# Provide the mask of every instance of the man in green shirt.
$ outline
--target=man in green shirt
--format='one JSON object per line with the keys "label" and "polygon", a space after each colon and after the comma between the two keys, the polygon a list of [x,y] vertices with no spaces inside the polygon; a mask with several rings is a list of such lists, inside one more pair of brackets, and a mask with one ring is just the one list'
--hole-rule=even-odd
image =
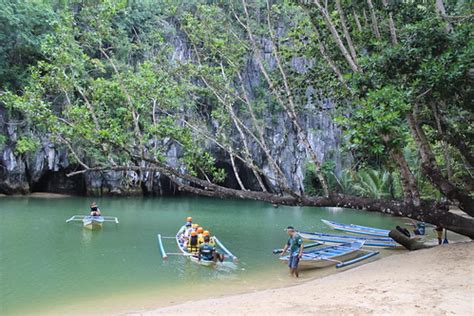
{"label": "man in green shirt", "polygon": [[210,238],[209,236],[205,236],[204,239],[204,243],[199,247],[199,251],[198,256],[199,261],[202,259],[208,261],[215,261],[219,260],[221,263],[224,259],[224,255],[217,252],[215,247],[214,247],[209,244]]}
{"label": "man in green shirt", "polygon": [[289,252],[290,251],[288,263],[290,270],[290,274],[296,276],[294,277],[299,277],[298,270],[297,271],[299,261],[303,253],[303,241],[301,237],[295,230],[293,226],[288,226],[286,230],[289,236],[289,238],[280,256],[284,255],[289,248]]}

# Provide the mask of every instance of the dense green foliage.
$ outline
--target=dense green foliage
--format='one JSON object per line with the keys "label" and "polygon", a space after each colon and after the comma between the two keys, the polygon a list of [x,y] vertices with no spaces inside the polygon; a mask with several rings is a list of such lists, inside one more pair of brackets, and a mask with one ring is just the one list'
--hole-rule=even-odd
{"label": "dense green foliage", "polygon": [[[377,3],[375,11],[379,19],[380,36],[374,35],[372,22],[362,20],[368,6],[341,0],[345,19],[331,1],[327,9],[331,21],[324,18],[324,10],[304,1],[251,2],[215,1],[124,1],[19,2],[3,0],[0,10],[0,61],[1,100],[12,118],[25,120],[23,134],[16,143],[16,154],[35,152],[41,135],[46,135],[72,152],[72,158],[84,167],[140,166],[157,163],[167,163],[164,154],[171,140],[180,146],[180,160],[191,175],[216,183],[222,182],[228,176],[223,169],[217,168],[215,154],[207,150],[209,142],[214,142],[232,158],[236,156],[253,171],[279,182],[285,191],[277,163],[271,163],[271,175],[258,168],[259,157],[252,157],[249,148],[252,144],[265,153],[271,144],[265,144],[265,119],[277,113],[285,113],[294,124],[287,128],[297,130],[296,142],[304,143],[305,132],[298,129],[298,117],[308,115],[306,90],[311,86],[325,99],[336,104],[336,109],[327,112],[344,132],[343,147],[354,164],[346,166],[347,170],[337,170],[328,162],[308,161],[306,186],[308,194],[322,194],[320,174],[327,180],[330,190],[379,198],[400,198],[403,194],[400,182],[402,165],[406,164],[415,176],[422,197],[440,197],[439,191],[422,172],[417,152],[420,146],[413,137],[406,117],[413,114],[425,134],[444,175],[461,188],[470,189],[472,167],[465,156],[473,148],[472,93],[474,49],[471,7],[468,3],[452,1],[447,3],[449,14],[459,17],[448,21],[454,25],[453,30],[446,32],[446,22],[431,4],[416,4],[404,1],[390,1],[390,8]],[[241,78],[252,56],[260,63],[260,85],[247,87]],[[332,22],[346,47],[353,46],[355,69],[347,60],[330,30]],[[313,63],[304,71],[297,71],[293,65],[296,57]],[[187,45],[193,56],[176,56],[177,45]],[[390,35],[388,13],[393,13],[397,42]],[[343,23],[347,23],[352,44],[343,35]],[[270,56],[258,60],[263,51]],[[242,123],[244,119],[253,123],[249,127]],[[174,42],[185,37],[186,44]]]}

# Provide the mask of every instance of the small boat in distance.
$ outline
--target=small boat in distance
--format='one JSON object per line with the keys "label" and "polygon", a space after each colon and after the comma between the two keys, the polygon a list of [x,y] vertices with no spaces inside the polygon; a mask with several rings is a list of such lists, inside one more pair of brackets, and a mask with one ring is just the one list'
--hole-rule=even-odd
{"label": "small boat in distance", "polygon": [[318,242],[324,244],[334,245],[338,245],[344,243],[359,241],[364,241],[364,247],[391,248],[396,248],[402,246],[397,243],[390,237],[379,237],[363,236],[343,235],[329,234],[314,232],[315,233],[307,232],[298,232],[300,236],[304,239]]}
{"label": "small boat in distance", "polygon": [[[378,252],[367,252],[363,255],[358,257],[364,244],[364,241],[355,241],[353,242],[346,243],[335,246],[326,247],[308,251],[304,251],[299,263],[299,267],[304,268],[321,268],[334,265],[338,268],[344,267],[369,258],[378,254]],[[279,258],[288,264],[289,256],[286,256]]]}
{"label": "small boat in distance", "polygon": [[94,230],[101,229],[103,225],[104,222],[113,222],[117,224],[119,223],[118,219],[117,217],[103,216],[80,215],[75,215],[70,218],[66,220],[66,223],[77,221],[79,221],[83,223],[83,227],[87,229]]}
{"label": "small boat in distance", "polygon": [[103,225],[104,221],[104,218],[101,216],[88,216],[83,219],[83,227],[92,230],[101,229]]}
{"label": "small boat in distance", "polygon": [[351,224],[347,224],[339,223],[323,219],[321,221],[332,228],[336,230],[357,234],[373,236],[384,237],[388,237],[389,235],[390,230],[381,229],[377,228],[370,227]]}

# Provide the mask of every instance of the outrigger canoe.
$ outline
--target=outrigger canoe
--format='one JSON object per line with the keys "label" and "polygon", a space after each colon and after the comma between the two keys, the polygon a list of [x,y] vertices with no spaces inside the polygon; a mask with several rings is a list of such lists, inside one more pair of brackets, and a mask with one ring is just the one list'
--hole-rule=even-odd
{"label": "outrigger canoe", "polygon": [[182,242],[182,235],[184,232],[186,227],[184,226],[177,232],[176,237],[176,241],[179,249],[183,254],[184,255],[190,258],[190,260],[201,265],[207,266],[211,266],[216,264],[217,262],[213,260],[206,260],[203,258],[199,259],[197,255],[192,253],[188,251],[184,244]]}
{"label": "outrigger canoe", "polygon": [[101,216],[79,215],[75,215],[65,221],[67,223],[75,221],[79,221],[83,223],[83,227],[87,229],[94,230],[101,229],[105,221],[106,222],[113,222],[117,224],[119,223],[118,219],[117,217]]}
{"label": "outrigger canoe", "polygon": [[100,229],[102,228],[104,222],[104,218],[101,216],[88,216],[83,219],[83,227],[91,230]]}
{"label": "outrigger canoe", "polygon": [[302,238],[307,240],[319,242],[325,244],[334,245],[338,245],[343,243],[360,241],[364,241],[364,247],[390,248],[396,248],[401,246],[392,239],[393,238],[387,237],[381,237],[357,236],[343,235],[329,234],[314,232],[316,233],[306,232],[298,232]]}
{"label": "outrigger canoe", "polygon": [[[363,256],[358,256],[362,250],[361,249],[364,244],[363,240],[347,243],[335,246],[326,247],[308,251],[304,251],[299,263],[299,267],[304,268],[321,268],[334,265],[338,268],[344,267],[369,258],[378,254],[378,252],[366,252]],[[280,257],[280,260],[284,261],[288,264],[289,256]]]}
{"label": "outrigger canoe", "polygon": [[[161,253],[163,259],[167,259],[169,255],[179,255],[188,257],[191,261],[201,265],[210,266],[214,266],[217,262],[213,260],[206,260],[202,258],[199,260],[198,254],[194,254],[188,251],[182,241],[182,235],[187,227],[183,226],[178,231],[175,237],[166,237],[159,234],[157,235],[158,241],[158,246]],[[163,239],[175,239],[180,253],[167,253],[163,245]],[[232,254],[220,241],[216,236],[211,237],[214,241],[216,245],[225,255],[225,259],[237,260],[237,257]]]}
{"label": "outrigger canoe", "polygon": [[322,219],[321,221],[332,228],[336,230],[352,233],[357,234],[373,236],[384,237],[388,237],[390,231],[388,230],[370,227],[351,224],[347,224],[339,223],[332,221]]}

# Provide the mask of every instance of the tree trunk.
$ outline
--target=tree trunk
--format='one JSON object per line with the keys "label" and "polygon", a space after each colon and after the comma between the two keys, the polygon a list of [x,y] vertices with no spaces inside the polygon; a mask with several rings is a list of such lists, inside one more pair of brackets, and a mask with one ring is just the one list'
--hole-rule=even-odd
{"label": "tree trunk", "polygon": [[474,220],[471,218],[467,218],[451,213],[447,210],[442,210],[436,207],[436,203],[432,202],[425,202],[421,203],[420,207],[416,207],[412,204],[398,201],[388,200],[382,200],[360,197],[340,195],[333,195],[329,197],[318,197],[304,198],[298,201],[291,197],[279,196],[261,192],[230,192],[229,189],[225,192],[221,191],[209,191],[186,185],[179,185],[180,190],[191,192],[195,194],[212,197],[225,198],[230,198],[253,199],[268,202],[274,204],[307,206],[320,207],[339,207],[379,212],[396,216],[400,216],[422,221],[436,225],[440,225],[447,229],[474,239]]}
{"label": "tree trunk", "polygon": [[393,45],[397,45],[398,43],[398,39],[397,39],[395,23],[394,22],[392,13],[390,10],[387,0],[382,0],[382,2],[385,8],[388,12],[389,27],[391,39],[391,41]]}
{"label": "tree trunk", "polygon": [[[190,175],[181,173],[177,170],[159,161],[143,157],[139,158],[149,162],[155,166],[154,168],[147,168],[147,170],[158,171],[173,180],[180,190],[189,192],[200,195],[221,198],[233,198],[259,200],[274,204],[307,206],[320,207],[338,207],[355,209],[378,212],[396,216],[401,216],[437,225],[440,225],[447,229],[469,237],[474,239],[474,219],[461,216],[456,214],[450,213],[445,203],[425,200],[420,201],[420,206],[416,206],[412,203],[408,203],[404,201],[379,199],[353,196],[341,194],[332,194],[326,197],[305,197],[297,198],[290,196],[283,196],[261,191],[246,191],[233,189],[214,184]],[[143,167],[133,166],[121,166],[123,167],[105,168],[92,168],[81,171],[71,172],[69,176],[90,171],[113,170],[143,170]],[[185,182],[192,183],[198,187],[191,186]]]}
{"label": "tree trunk", "polygon": [[419,151],[422,163],[421,166],[424,174],[450,201],[459,201],[459,208],[471,216],[474,216],[474,199],[471,198],[467,192],[457,187],[443,176],[439,168],[433,153],[432,153],[430,145],[423,130],[417,123],[412,113],[408,113],[407,118],[411,132]]}
{"label": "tree trunk", "polygon": [[364,21],[364,25],[367,29],[369,27],[369,23],[367,15],[365,8],[364,8],[362,12],[363,13]]}
{"label": "tree trunk", "polygon": [[390,237],[410,251],[428,248],[434,247],[434,245],[427,245],[424,243],[414,238],[410,238],[401,233],[398,230],[394,229],[390,231],[389,236]]}
{"label": "tree trunk", "polygon": [[[252,136],[263,151],[267,158],[270,163],[270,166],[275,173],[277,177],[277,181],[280,185],[284,183],[286,188],[287,187],[290,191],[289,187],[283,180],[284,175],[281,169],[271,155],[270,151],[266,144],[263,127],[261,125],[258,121],[254,111],[251,104],[250,99],[245,88],[243,79],[239,71],[237,74],[239,79],[241,83],[241,87],[243,96],[243,100],[246,105],[248,111],[252,120],[252,123],[256,130],[258,135],[258,138],[252,134]],[[258,173],[254,173],[257,178],[257,180],[262,188],[266,188],[265,187],[262,180]],[[266,192],[266,189],[262,189],[262,191]]]}
{"label": "tree trunk", "polygon": [[234,157],[232,153],[232,149],[229,149],[229,154],[233,171],[240,188],[242,189],[240,190],[245,190],[246,192],[246,189],[243,183],[240,178],[239,173],[238,175],[238,170],[235,163]]}
{"label": "tree trunk", "polygon": [[402,152],[398,149],[391,149],[391,156],[395,161],[399,168],[404,196],[406,201],[412,201],[416,207],[420,205],[420,199],[419,192],[417,187],[416,180],[409,168],[408,164]]}
{"label": "tree trunk", "polygon": [[357,62],[357,55],[350,35],[349,30],[347,26],[346,17],[340,3],[340,0],[335,0],[337,10],[339,13],[341,21],[341,23],[344,35],[346,39],[347,44],[353,60],[355,61],[353,62]]}
{"label": "tree trunk", "polygon": [[[335,63],[330,56],[328,51],[323,41],[320,33],[318,28],[318,24],[314,22],[311,18],[311,22],[313,26],[316,36],[318,43],[318,48],[322,56],[336,75],[341,83],[345,83],[345,81],[339,68]],[[310,16],[309,12],[308,11],[308,16]],[[304,10],[307,7],[303,7]]]}
{"label": "tree trunk", "polygon": [[446,21],[446,26],[445,28],[446,32],[451,32],[453,29],[453,27],[450,22],[446,17],[446,11],[443,0],[436,0],[436,8],[440,14],[442,18]]}
{"label": "tree trunk", "polygon": [[381,38],[380,32],[379,30],[378,23],[373,5],[371,0],[367,0],[367,2],[369,7],[371,18],[372,24],[372,28],[375,36],[379,41]]}
{"label": "tree trunk", "polygon": [[333,39],[339,48],[342,54],[348,63],[350,67],[354,72],[358,72],[360,71],[358,66],[349,53],[342,41],[327,10],[320,4],[318,0],[313,1],[323,16],[326,22]]}
{"label": "tree trunk", "polygon": [[[445,142],[458,149],[459,153],[468,163],[471,169],[474,165],[474,157],[470,139],[468,139],[463,135],[459,133],[455,130],[444,120],[442,115],[438,117],[443,133],[439,135],[439,140],[444,140]],[[435,129],[437,129],[437,122],[429,121],[423,121],[422,123],[430,126]]]}
{"label": "tree trunk", "polygon": [[359,17],[354,8],[352,11],[355,22],[359,32],[362,32],[362,27],[360,22]]}
{"label": "tree trunk", "polygon": [[[445,163],[447,179],[451,181],[452,177],[453,177],[451,168],[449,150],[449,145],[446,141],[442,140],[441,145],[445,161]],[[444,134],[439,116],[438,109],[435,104],[431,104],[431,108],[433,115],[435,119],[437,130],[440,135],[444,135]]]}
{"label": "tree trunk", "polygon": [[[285,111],[290,119],[297,132],[298,140],[301,141],[306,148],[316,169],[316,174],[326,196],[330,193],[329,192],[326,180],[320,171],[320,162],[313,147],[309,141],[305,132],[299,123],[296,113],[291,90],[287,79],[274,44],[275,42],[269,15],[267,15],[267,21],[269,33],[273,43],[272,48],[272,52],[279,70],[282,76],[286,97],[288,102],[286,102],[274,84],[274,83],[266,69],[263,62],[255,39],[249,23],[250,19],[247,7],[246,1],[242,0],[242,3],[246,18],[246,23],[242,24],[247,32],[254,51],[257,63],[271,91]],[[266,6],[269,6],[268,1]]]}

